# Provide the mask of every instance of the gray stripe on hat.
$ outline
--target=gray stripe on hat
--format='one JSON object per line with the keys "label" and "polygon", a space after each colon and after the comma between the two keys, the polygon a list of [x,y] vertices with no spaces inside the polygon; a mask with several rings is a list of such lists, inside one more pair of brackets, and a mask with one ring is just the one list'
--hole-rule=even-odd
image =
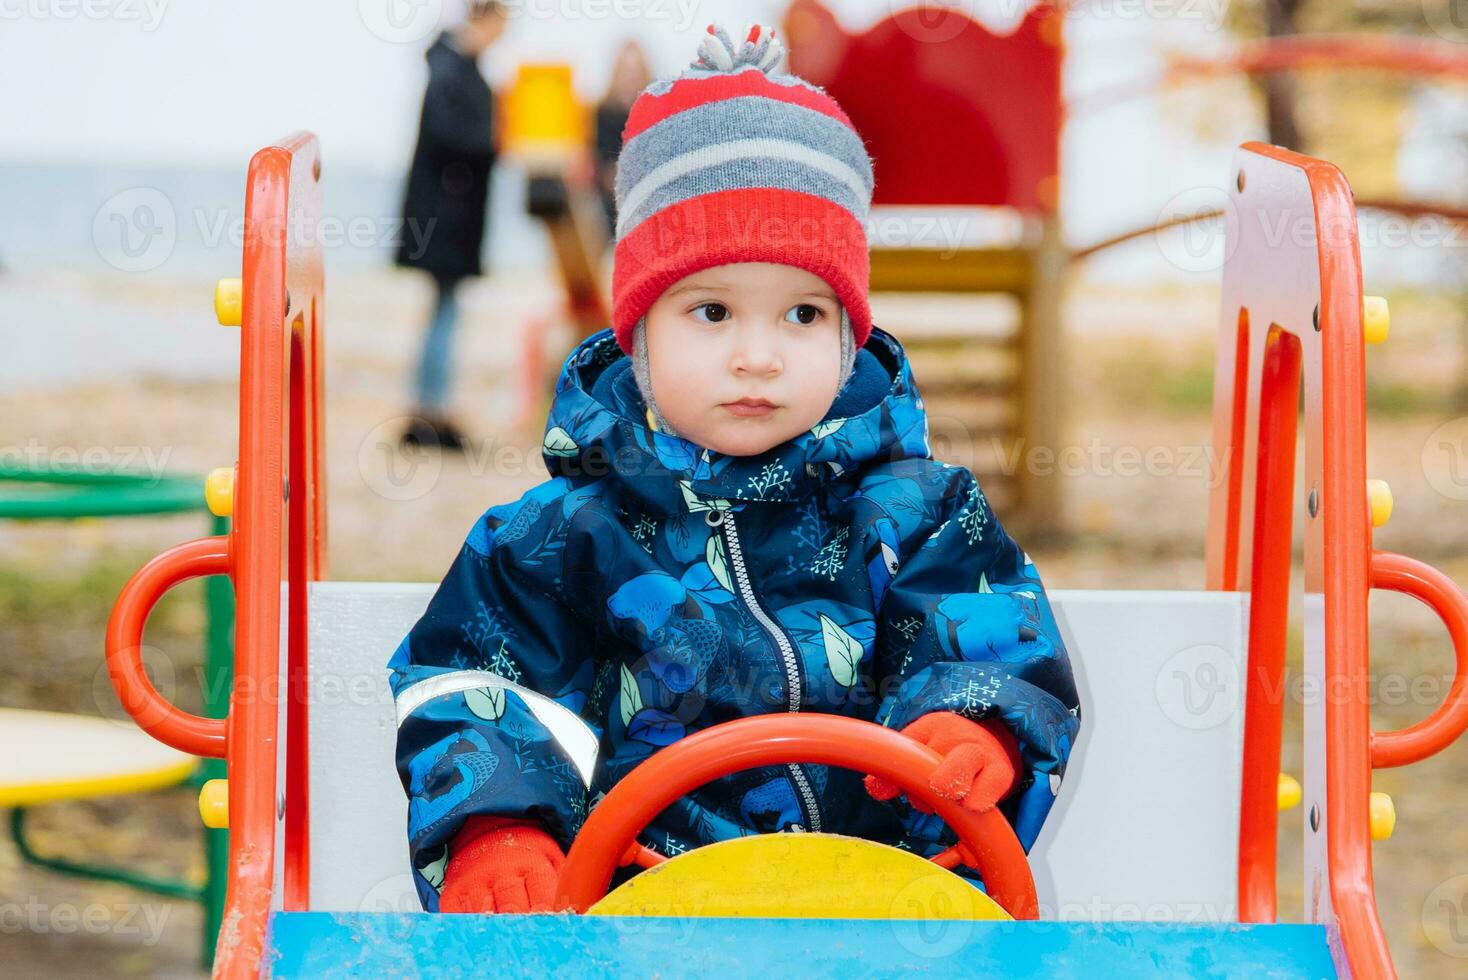
{"label": "gray stripe on hat", "polygon": [[742,96],[712,102],[675,113],[634,137],[624,145],[618,160],[615,192],[619,201],[657,166],[693,148],[739,139],[770,138],[794,141],[837,158],[863,179],[869,194],[873,185],[872,164],[860,137],[849,126],[817,110],[761,96]]}
{"label": "gray stripe on hat", "polygon": [[[645,220],[663,209],[699,195],[735,189],[770,188],[797,191],[825,198],[848,211],[859,222],[864,223],[869,211],[869,200],[858,198],[849,184],[813,167],[790,160],[745,156],[694,171],[658,187],[632,212],[618,215],[617,240],[624,238]],[[743,224],[733,229],[715,229],[720,236],[745,230]],[[749,216],[749,234],[757,234],[756,216]]]}

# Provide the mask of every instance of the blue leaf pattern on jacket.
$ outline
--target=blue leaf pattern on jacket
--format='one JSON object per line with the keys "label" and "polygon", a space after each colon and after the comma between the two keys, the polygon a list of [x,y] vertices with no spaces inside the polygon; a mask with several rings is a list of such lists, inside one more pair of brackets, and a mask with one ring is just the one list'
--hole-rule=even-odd
{"label": "blue leaf pattern on jacket", "polygon": [[[734,718],[799,709],[843,715],[900,728],[930,710],[1001,719],[1017,737],[1025,769],[1019,789],[1000,805],[1028,850],[1050,809],[1081,722],[1069,661],[1035,567],[998,522],[972,472],[931,459],[923,404],[898,341],[878,328],[858,356],[856,374],[819,426],[758,456],[732,458],[649,429],[629,363],[607,330],[590,337],[569,356],[558,381],[542,454],[552,477],[514,502],[490,508],[476,523],[424,614],[391,658],[392,684],[402,712],[396,761],[410,802],[410,854],[424,907],[435,910],[448,844],[470,814],[535,818],[566,848],[594,803],[648,755],[690,733]],[[858,773],[805,764],[767,767],[723,777],[670,805],[641,838],[666,855],[741,835],[799,829],[845,833],[933,854],[954,840],[939,819],[866,796]]]}

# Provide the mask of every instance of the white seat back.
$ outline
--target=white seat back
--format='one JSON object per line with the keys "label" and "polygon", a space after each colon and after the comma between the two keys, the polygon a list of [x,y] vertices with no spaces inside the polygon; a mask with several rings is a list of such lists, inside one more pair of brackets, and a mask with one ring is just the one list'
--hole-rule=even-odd
{"label": "white seat back", "polygon": [[1233,921],[1237,920],[1237,868],[1243,728],[1242,693],[1247,644],[1247,594],[1193,591],[1054,591],[1049,594],[1076,673],[1083,714],[1082,729],[1055,807],[1030,855],[1044,917],[1082,920]]}
{"label": "white seat back", "polygon": [[[1050,596],[1076,672],[1083,706],[1083,726],[1058,803],[1030,857],[1045,919],[1233,920],[1237,914],[1236,871],[1243,713],[1241,691],[1246,644],[1246,597],[1240,593],[1052,590]],[[310,691],[311,908],[330,911],[418,909],[408,869],[405,798],[394,765],[396,720],[384,665],[398,643],[420,616],[434,590],[434,584],[322,582],[311,586]]]}

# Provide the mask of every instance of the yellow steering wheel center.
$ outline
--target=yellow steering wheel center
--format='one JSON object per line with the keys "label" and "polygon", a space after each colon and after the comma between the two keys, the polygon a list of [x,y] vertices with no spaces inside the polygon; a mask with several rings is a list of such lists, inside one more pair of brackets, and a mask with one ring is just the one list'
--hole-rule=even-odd
{"label": "yellow steering wheel center", "polygon": [[1010,914],[962,877],[910,852],[858,838],[830,834],[784,833],[737,838],[697,848],[636,875],[587,910],[592,915],[816,918],[1011,920]]}

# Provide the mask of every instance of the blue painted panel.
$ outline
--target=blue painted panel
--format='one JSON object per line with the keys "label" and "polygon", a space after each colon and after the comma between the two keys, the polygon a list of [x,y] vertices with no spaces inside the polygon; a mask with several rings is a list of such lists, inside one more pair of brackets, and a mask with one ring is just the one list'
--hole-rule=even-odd
{"label": "blue painted panel", "polygon": [[316,977],[609,976],[750,976],[765,980],[786,976],[852,978],[914,972],[940,977],[987,974],[1016,978],[1082,977],[1086,980],[1135,980],[1139,978],[1335,978],[1323,926],[1290,925],[1008,922],[488,915],[456,915],[300,912],[275,914],[270,930],[275,978]]}

